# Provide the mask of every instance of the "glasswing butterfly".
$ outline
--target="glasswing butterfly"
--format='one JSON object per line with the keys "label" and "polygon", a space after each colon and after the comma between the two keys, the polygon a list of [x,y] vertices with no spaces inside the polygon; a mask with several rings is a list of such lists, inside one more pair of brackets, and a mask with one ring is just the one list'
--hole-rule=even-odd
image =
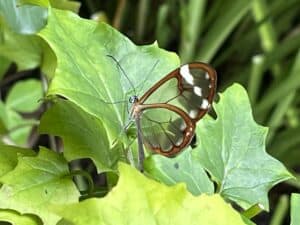
{"label": "glasswing butterfly", "polygon": [[[139,153],[139,169],[143,170],[144,151],[143,144],[149,149],[156,153],[169,157],[174,156],[188,146],[194,136],[196,123],[199,120],[207,113],[212,103],[216,88],[217,75],[215,70],[207,64],[199,62],[186,64],[181,66],[168,74],[154,85],[139,98],[136,94],[129,98],[129,102],[131,103],[130,118],[136,122]],[[129,80],[125,72],[114,58],[110,56],[116,61],[128,80]]]}

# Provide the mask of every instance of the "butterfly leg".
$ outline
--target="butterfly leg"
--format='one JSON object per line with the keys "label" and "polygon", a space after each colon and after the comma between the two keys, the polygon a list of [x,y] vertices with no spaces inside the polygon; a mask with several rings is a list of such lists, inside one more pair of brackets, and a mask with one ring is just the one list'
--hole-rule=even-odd
{"label": "butterfly leg", "polygon": [[143,145],[141,129],[140,118],[137,116],[135,119],[136,124],[137,128],[138,147],[138,168],[142,173],[144,169],[143,166],[145,156],[144,153],[144,149]]}

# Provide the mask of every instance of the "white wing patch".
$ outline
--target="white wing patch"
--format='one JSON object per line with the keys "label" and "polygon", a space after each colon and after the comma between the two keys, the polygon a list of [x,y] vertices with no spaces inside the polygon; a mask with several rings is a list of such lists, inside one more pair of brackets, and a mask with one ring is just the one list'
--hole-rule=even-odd
{"label": "white wing patch", "polygon": [[200,87],[196,86],[194,86],[193,89],[194,93],[199,96],[202,96],[202,89]]}
{"label": "white wing patch", "polygon": [[201,104],[200,108],[204,109],[208,109],[209,105],[209,103],[207,99],[203,99]]}
{"label": "white wing patch", "polygon": [[195,109],[194,109],[189,112],[189,116],[193,119],[195,119],[197,116],[199,111]]}
{"label": "white wing patch", "polygon": [[194,83],[194,79],[191,73],[190,74],[189,66],[187,65],[182,65],[184,66],[180,67],[180,73],[181,75],[187,83],[193,85]]}

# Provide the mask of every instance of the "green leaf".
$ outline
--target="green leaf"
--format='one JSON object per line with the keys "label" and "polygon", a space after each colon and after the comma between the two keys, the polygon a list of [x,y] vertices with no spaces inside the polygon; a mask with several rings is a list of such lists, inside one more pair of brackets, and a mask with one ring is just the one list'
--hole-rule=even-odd
{"label": "green leaf", "polygon": [[[178,57],[174,53],[170,53],[158,48],[156,44],[148,46],[135,46],[131,41],[108,25],[103,23],[98,24],[94,21],[85,20],[70,12],[51,9],[47,26],[40,32],[40,36],[46,40],[54,51],[57,57],[58,67],[48,92],[49,96],[54,94],[63,96],[67,98],[89,113],[102,120],[105,127],[108,132],[110,143],[116,139],[122,131],[122,127],[126,125],[128,116],[126,111],[129,95],[134,94],[131,86],[124,74],[113,59],[107,55],[113,56],[119,63],[129,78],[139,94],[143,93],[147,89],[166,74],[179,65]],[[123,101],[123,104],[111,104],[111,103]]]}
{"label": "green leaf", "polygon": [[142,224],[146,225],[163,224],[181,225],[186,224],[194,225],[198,224],[221,225],[225,225],[254,224],[248,220],[244,219],[227,203],[218,195],[209,196],[203,195],[196,197],[189,193],[183,184],[179,184],[173,187],[169,187],[149,179],[142,175],[135,169],[125,164],[119,163],[120,176],[119,181],[116,187],[105,197],[101,199],[91,199],[83,201],[79,203],[66,205],[55,205],[52,209],[65,219],[77,225],[85,225],[88,220],[89,225],[116,224],[120,225],[125,224]]}
{"label": "green leaf", "polygon": [[41,223],[40,219],[35,216],[31,215],[22,215],[15,211],[11,210],[0,210],[0,224],[2,224],[1,221],[5,221],[8,222],[13,225],[40,225]]}
{"label": "green leaf", "polygon": [[300,209],[300,194],[293,193],[291,196],[291,225],[296,225],[300,224],[300,217],[299,213]]}
{"label": "green leaf", "polygon": [[100,119],[84,111],[73,103],[65,100],[58,100],[43,116],[40,123],[39,131],[42,133],[48,133],[62,137],[64,144],[64,154],[67,160],[69,161],[81,158],[90,158],[94,161],[99,173],[102,172],[111,170],[113,166],[116,166],[116,162],[119,157],[119,152],[110,150],[106,132]]}
{"label": "green leaf", "polygon": [[12,170],[16,167],[18,161],[18,157],[19,155],[26,156],[31,156],[35,155],[35,152],[29,149],[21,148],[14,146],[12,146],[0,144],[0,177]]}
{"label": "green leaf", "polygon": [[61,155],[44,149],[41,149],[39,153],[36,157],[31,157],[19,156],[17,167],[12,171],[1,177],[0,180],[3,184],[0,190],[0,208],[5,209],[10,209],[15,210],[23,214],[27,213],[38,215],[42,220],[44,224],[55,225],[60,218],[49,211],[47,206],[50,204],[63,204],[77,202],[79,194],[70,176],[69,178],[68,164]]}
{"label": "green leaf", "polygon": [[48,7],[51,5],[51,7],[61,9],[73,11],[73,12],[78,13],[79,9],[81,3],[79,2],[74,1],[70,0],[19,0],[18,2],[21,4],[28,4],[37,5],[41,6]]}
{"label": "green leaf", "polygon": [[3,76],[4,76],[8,69],[11,64],[11,61],[0,55],[0,80],[1,80]]}
{"label": "green leaf", "polygon": [[33,34],[40,30],[43,26],[44,27],[47,21],[47,13],[48,9],[39,6],[29,5],[17,5],[17,0],[0,0],[0,15],[2,15],[7,23],[8,23],[10,28],[15,32],[21,34]]}
{"label": "green leaf", "polygon": [[42,85],[40,81],[32,79],[29,79],[25,81],[21,81],[17,82],[17,84],[13,86],[8,95],[6,99],[6,106],[11,109],[16,111],[25,113],[28,112],[32,112],[38,109],[38,108],[41,104],[41,101],[40,101],[43,96],[42,89]]}
{"label": "green leaf", "polygon": [[220,95],[220,101],[214,107],[218,118],[215,120],[210,117],[205,117],[199,123],[197,130],[200,140],[197,150],[192,152],[209,172],[218,185],[219,192],[225,197],[236,202],[245,209],[257,203],[263,205],[268,211],[268,199],[267,194],[268,190],[276,184],[285,180],[292,178],[292,176],[279,161],[269,155],[265,151],[265,140],[267,133],[267,128],[257,125],[253,119],[249,100],[246,91],[239,84],[235,84]]}
{"label": "green leaf", "polygon": [[200,195],[201,193],[214,194],[214,186],[208,177],[205,171],[197,159],[196,161],[194,156],[193,158],[191,154],[191,149],[186,150],[175,158],[169,158],[159,155],[153,155],[147,158],[144,163],[144,168],[146,173],[152,176],[152,178],[162,182],[168,185],[173,185],[178,183],[183,182],[187,185],[187,189],[194,195]]}
{"label": "green leaf", "polygon": [[9,143],[10,144],[26,146],[28,137],[33,126],[36,125],[36,121],[35,121],[31,119],[25,119],[21,117],[21,115],[7,107],[4,103],[0,101],[0,134],[7,136],[10,140],[8,141]]}
{"label": "green leaf", "polygon": [[14,32],[10,29],[6,27],[0,27],[0,32],[1,36],[0,43],[0,55],[17,64],[18,70],[24,70],[36,68],[40,65],[42,53],[42,46],[41,39],[34,35],[24,35],[18,34]]}

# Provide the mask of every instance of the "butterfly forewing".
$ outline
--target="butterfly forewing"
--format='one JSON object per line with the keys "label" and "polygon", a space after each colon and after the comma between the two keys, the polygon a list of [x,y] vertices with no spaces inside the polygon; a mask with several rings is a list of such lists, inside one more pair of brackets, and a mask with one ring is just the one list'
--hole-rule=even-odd
{"label": "butterfly forewing", "polygon": [[215,91],[216,83],[216,74],[215,70],[206,64],[202,63],[193,63],[184,65],[173,71],[157,83],[144,94],[140,99],[138,104],[140,105],[142,110],[141,119],[142,132],[145,144],[154,151],[167,156],[171,156],[179,152],[190,143],[194,133],[195,124],[208,110],[212,102]]}

